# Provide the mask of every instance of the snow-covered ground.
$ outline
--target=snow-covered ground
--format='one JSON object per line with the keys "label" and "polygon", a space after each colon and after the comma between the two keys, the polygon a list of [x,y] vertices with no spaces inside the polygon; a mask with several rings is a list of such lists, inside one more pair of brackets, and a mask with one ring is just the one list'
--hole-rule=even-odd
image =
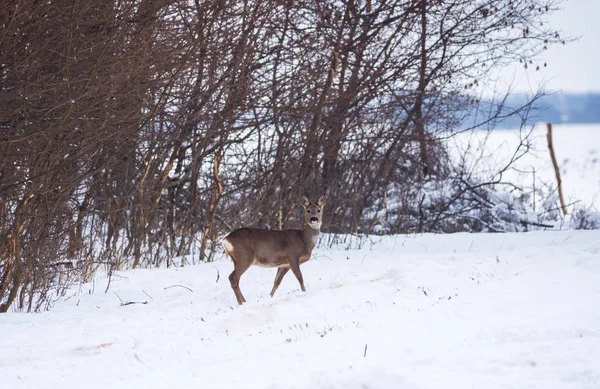
{"label": "snow-covered ground", "polygon": [[[302,266],[307,292],[303,294],[289,272],[274,298],[269,297],[275,270],[251,268],[240,281],[248,303],[238,308],[227,278],[233,266],[228,260],[176,269],[127,271],[114,277],[109,293],[104,293],[106,279],[100,277],[57,302],[51,311],[38,314],[8,314],[0,316],[0,386],[7,389],[178,388],[534,388],[600,388],[600,230],[536,232],[516,234],[467,234],[403,236],[369,239],[362,249],[318,248],[312,260]],[[148,304],[119,305],[121,300]]]}
{"label": "snow-covered ground", "polygon": [[[561,174],[564,195],[570,211],[579,208],[591,208],[600,211],[600,124],[580,125],[553,125],[553,145]],[[479,131],[464,133],[450,140],[450,145],[457,149],[454,155],[467,156],[473,171],[485,173],[490,177],[509,161],[520,141],[528,131],[520,132],[516,130],[496,130],[491,132]],[[556,179],[548,148],[546,136],[547,129],[544,123],[537,124],[529,138],[531,142],[529,152],[514,163],[514,168],[507,171],[502,177],[503,181],[510,182],[523,188],[527,191],[534,187],[547,191],[556,189]]]}
{"label": "snow-covered ground", "polygon": [[[361,388],[580,388],[600,389],[600,231],[569,230],[506,234],[411,235],[368,239],[360,249],[318,247],[303,269],[307,292],[302,294],[293,275],[289,272],[274,298],[268,297],[276,270],[252,268],[242,277],[241,286],[248,303],[238,308],[227,278],[233,265],[219,256],[218,262],[182,268],[127,271],[114,276],[106,294],[107,279],[98,273],[93,283],[79,286],[57,301],[52,310],[38,314],[8,314],[0,316],[0,387],[9,389],[178,388]],[[600,126],[571,126],[554,127],[554,144],[568,202],[579,202],[569,207],[600,207]],[[463,134],[450,141],[471,159],[472,167],[480,173],[490,172],[507,162],[519,138],[516,131],[497,131],[488,135],[482,132]],[[533,131],[533,152],[516,162],[517,170],[509,170],[502,178],[525,188],[535,186],[539,188],[556,186],[545,138],[545,125]],[[486,137],[486,148],[465,149],[465,144],[478,145]]]}

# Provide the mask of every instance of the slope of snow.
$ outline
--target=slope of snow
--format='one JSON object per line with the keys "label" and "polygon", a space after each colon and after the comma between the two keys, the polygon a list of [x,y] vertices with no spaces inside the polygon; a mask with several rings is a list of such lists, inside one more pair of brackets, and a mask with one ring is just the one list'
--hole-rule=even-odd
{"label": "slope of snow", "polygon": [[[101,277],[63,297],[50,312],[35,314],[9,314],[0,316],[0,375],[3,388],[87,388],[354,388],[600,388],[600,231],[561,231],[514,234],[467,234],[400,236],[372,239],[360,250],[318,248],[303,269],[307,292],[302,294],[293,275],[289,272],[274,298],[268,297],[276,271],[252,267],[241,279],[241,287],[248,303],[238,308],[227,278],[233,266],[227,261],[173,269],[127,271],[114,276],[109,293],[104,293],[107,280]],[[148,304],[119,305],[121,300]]]}

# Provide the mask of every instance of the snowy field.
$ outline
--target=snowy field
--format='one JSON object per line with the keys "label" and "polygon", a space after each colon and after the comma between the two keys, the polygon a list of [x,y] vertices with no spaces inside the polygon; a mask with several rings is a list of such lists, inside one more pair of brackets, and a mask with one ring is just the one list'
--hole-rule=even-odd
{"label": "snowy field", "polygon": [[[268,297],[276,270],[252,268],[242,277],[241,287],[248,303],[238,308],[227,278],[233,266],[220,255],[218,262],[182,268],[127,271],[113,277],[109,291],[105,293],[107,278],[99,273],[93,282],[76,288],[56,302],[52,310],[38,314],[6,314],[0,316],[0,389],[258,388],[275,389],[466,388],[552,388],[600,389],[600,231],[565,230],[511,234],[468,234],[401,236],[368,239],[360,249],[318,247],[303,269],[307,292],[302,294],[295,278],[289,272],[274,298]],[[570,208],[591,207],[600,210],[600,126],[554,126],[554,143]],[[456,139],[458,145],[487,143],[485,148],[473,148],[463,154],[472,159],[473,168],[485,174],[506,162],[519,138],[513,130],[462,135]],[[539,188],[556,186],[545,137],[545,126],[538,126],[533,134],[533,153],[516,162],[518,170],[508,171],[502,179],[527,187]]]}
{"label": "snowy field", "polygon": [[[553,145],[560,170],[565,200],[570,211],[579,208],[589,208],[600,211],[600,124],[580,125],[553,125]],[[494,172],[508,163],[525,132],[510,130],[497,130],[489,133],[482,131],[464,133],[452,139],[449,144],[459,150],[455,155],[466,155],[471,169],[492,178]],[[513,169],[509,169],[502,177],[503,181],[512,182],[529,192],[534,186],[547,192],[556,188],[556,179],[547,144],[545,123],[540,123],[534,129],[529,138],[531,142],[530,152],[515,162]]]}
{"label": "snowy field", "polygon": [[[470,234],[399,236],[368,240],[361,249],[317,248],[313,259],[302,267],[308,292],[302,294],[294,277],[288,273],[274,298],[268,297],[276,271],[252,267],[240,281],[248,303],[238,308],[227,278],[233,265],[225,260],[183,268],[127,271],[114,277],[109,293],[104,293],[107,279],[100,277],[57,302],[51,311],[38,314],[7,314],[0,316],[0,375],[2,388],[118,389],[145,388],[481,388],[600,388],[600,231],[552,231],[515,234]],[[122,301],[148,304],[120,305]]]}

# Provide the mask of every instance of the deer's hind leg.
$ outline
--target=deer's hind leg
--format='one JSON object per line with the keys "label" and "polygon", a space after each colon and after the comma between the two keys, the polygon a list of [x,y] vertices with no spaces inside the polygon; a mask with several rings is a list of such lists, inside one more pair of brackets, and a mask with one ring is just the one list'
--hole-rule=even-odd
{"label": "deer's hind leg", "polygon": [[289,267],[279,267],[275,278],[273,287],[271,292],[270,295],[272,297],[279,286],[282,280],[285,275],[290,269]]}
{"label": "deer's hind leg", "polygon": [[231,257],[234,263],[234,268],[233,272],[229,276],[229,280],[239,305],[241,305],[246,301],[239,287],[239,281],[244,272],[246,272],[251,265],[253,261],[241,261],[230,253],[228,253]]}

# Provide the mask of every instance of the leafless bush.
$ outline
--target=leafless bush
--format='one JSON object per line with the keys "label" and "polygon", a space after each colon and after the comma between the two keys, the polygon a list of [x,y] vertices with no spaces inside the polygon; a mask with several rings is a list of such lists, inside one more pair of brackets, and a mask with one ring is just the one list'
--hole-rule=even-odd
{"label": "leafless bush", "polygon": [[596,229],[600,229],[600,212],[587,209],[579,209],[574,212],[571,221],[572,227],[576,229],[582,229],[587,230]]}
{"label": "leafless bush", "polygon": [[[0,11],[0,206],[0,309],[40,309],[73,280],[89,280],[98,269],[110,272],[130,267],[171,266],[212,260],[218,239],[224,232],[240,225],[284,228],[299,224],[295,211],[300,193],[328,192],[329,200],[326,231],[341,233],[368,233],[385,216],[397,215],[392,232],[435,229],[454,220],[443,208],[464,200],[470,189],[458,180],[452,199],[439,198],[434,209],[424,202],[429,187],[442,184],[456,169],[441,140],[455,132],[470,110],[482,109],[474,93],[490,69],[510,61],[528,62],[545,47],[561,38],[540,22],[553,6],[553,1],[529,0],[434,1],[430,0],[341,1],[214,1],[130,0],[122,1],[8,0]],[[499,102],[471,126],[489,126],[505,114]],[[60,264],[77,263],[73,270]],[[390,200],[390,191],[399,195]]]}

